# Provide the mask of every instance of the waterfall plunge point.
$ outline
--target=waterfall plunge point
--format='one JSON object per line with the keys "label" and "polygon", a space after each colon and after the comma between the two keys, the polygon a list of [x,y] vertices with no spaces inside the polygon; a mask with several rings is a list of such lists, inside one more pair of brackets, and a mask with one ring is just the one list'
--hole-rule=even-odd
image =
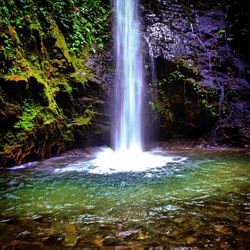
{"label": "waterfall plunge point", "polygon": [[[71,172],[86,172],[94,174],[110,174],[122,172],[143,172],[148,170],[153,171],[163,167],[166,167],[168,163],[178,163],[186,160],[186,157],[170,156],[159,150],[152,150],[147,152],[143,152],[142,123],[144,86],[143,57],[141,48],[140,33],[140,28],[139,17],[137,11],[138,4],[136,0],[114,0],[115,11],[114,18],[114,34],[116,61],[116,74],[114,87],[115,95],[113,115],[113,146],[114,150],[106,147],[95,149],[90,152],[86,151],[75,162],[71,162],[62,168],[55,168],[54,173]],[[15,166],[10,169],[17,170],[23,168],[32,167],[39,164],[35,162],[19,166]]]}
{"label": "waterfall plunge point", "polygon": [[146,160],[142,151],[142,124],[143,88],[144,83],[143,74],[143,64],[140,38],[139,34],[140,30],[139,18],[137,12],[137,1],[131,0],[122,1],[118,0],[114,0],[115,13],[114,14],[114,30],[115,52],[116,65],[115,74],[115,82],[114,86],[115,94],[114,106],[113,117],[114,115],[113,124],[114,131],[113,138],[113,143],[114,151],[107,149],[100,153],[94,163],[105,168],[119,169],[121,171],[128,171],[144,169],[145,161]]}
{"label": "waterfall plunge point", "polygon": [[55,170],[60,172],[75,171],[79,172],[84,171],[95,174],[110,174],[120,172],[142,172],[149,169],[153,170],[161,167],[165,167],[168,163],[181,162],[187,158],[181,157],[169,156],[160,151],[143,152],[142,124],[144,84],[143,59],[140,37],[140,26],[138,12],[138,3],[134,0],[114,0],[115,13],[114,14],[114,34],[116,62],[114,91],[113,129],[113,150],[109,148],[102,148],[90,155],[91,161],[80,161],[70,165],[65,168]]}
{"label": "waterfall plunge point", "polygon": [[143,102],[144,79],[143,68],[143,58],[140,37],[140,25],[138,13],[138,3],[134,0],[114,0],[115,13],[114,14],[114,34],[116,62],[115,77],[115,96],[113,118],[113,129],[114,127],[113,141],[114,151],[108,148],[103,149],[92,162],[91,166],[96,166],[90,172],[98,174],[120,172],[139,172],[154,168],[166,166],[170,162],[179,162],[185,158],[175,160],[175,157],[164,156],[150,152],[143,152],[142,124]]}
{"label": "waterfall plunge point", "polygon": [[102,167],[96,170],[101,172],[105,169],[121,171],[142,171],[153,165],[148,162],[152,162],[151,155],[142,152],[142,121],[143,93],[144,78],[143,80],[143,65],[140,35],[140,26],[137,8],[137,1],[131,0],[122,1],[120,0],[114,0],[115,13],[114,14],[114,33],[116,66],[115,73],[115,92],[113,128],[114,128],[113,141],[114,151],[107,149],[100,153],[93,164]]}

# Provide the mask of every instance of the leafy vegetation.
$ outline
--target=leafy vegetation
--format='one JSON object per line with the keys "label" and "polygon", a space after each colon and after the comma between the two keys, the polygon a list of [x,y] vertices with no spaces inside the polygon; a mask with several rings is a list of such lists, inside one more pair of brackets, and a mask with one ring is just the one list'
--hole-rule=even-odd
{"label": "leafy vegetation", "polygon": [[[153,113],[152,114],[159,118],[160,125],[165,128],[167,127],[169,131],[174,131],[176,135],[180,134],[190,136],[190,131],[195,130],[195,128],[197,133],[200,133],[200,126],[205,128],[210,126],[210,121],[216,120],[218,115],[218,107],[219,93],[217,91],[205,86],[200,79],[198,69],[190,66],[183,60],[176,60],[176,65],[174,66],[170,63],[169,69],[166,73],[162,74],[157,84],[150,83],[148,88],[149,90],[148,94],[151,95],[151,99],[148,104]],[[206,116],[208,120],[204,119]]]}
{"label": "leafy vegetation", "polygon": [[109,7],[100,0],[64,0],[66,1],[57,0],[55,1],[45,0],[39,10],[42,11],[44,16],[47,16],[51,9],[51,13],[55,19],[65,35],[68,46],[71,53],[79,53],[82,47],[87,46],[91,46],[92,51],[95,52],[97,48],[102,50],[104,47],[104,42],[110,37],[106,34],[107,30],[110,18],[111,13]]}
{"label": "leafy vegetation", "polygon": [[1,121],[0,138],[0,165],[13,164],[18,164],[33,157],[42,159],[54,153],[59,153],[73,144],[76,139],[84,138],[96,114],[94,107],[90,104],[84,106],[77,98],[89,95],[86,87],[89,83],[89,79],[93,79],[92,72],[85,65],[87,59],[91,54],[103,50],[110,36],[111,7],[102,0],[40,0],[36,1],[30,0],[0,0],[0,117]]}
{"label": "leafy vegetation", "polygon": [[34,120],[38,118],[41,113],[42,109],[42,107],[38,105],[32,105],[27,102],[25,102],[23,106],[23,111],[20,117],[20,119],[14,126],[15,128],[22,129],[27,132],[32,131],[33,127],[34,126],[35,126]]}
{"label": "leafy vegetation", "polygon": [[163,106],[159,103],[155,101],[149,101],[149,105],[151,109],[161,115],[162,115],[164,114],[166,110],[164,106]]}
{"label": "leafy vegetation", "polygon": [[[14,73],[19,70],[15,66],[17,60],[20,59],[20,52],[16,51],[21,42],[22,43],[26,44],[31,42],[32,38],[34,40],[39,36],[41,40],[46,39],[49,34],[46,25],[46,19],[50,17],[54,19],[61,30],[64,36],[70,53],[79,55],[83,49],[88,48],[93,52],[95,52],[99,49],[103,49],[110,36],[109,32],[110,18],[111,12],[109,6],[100,0],[59,0],[53,1],[49,0],[41,1],[22,0],[22,1],[15,0],[3,1],[5,0],[0,0],[0,27],[2,32],[0,32],[0,59],[2,63],[4,62],[3,68],[13,68]],[[37,44],[33,41],[32,45],[36,47],[43,46],[43,44]]]}

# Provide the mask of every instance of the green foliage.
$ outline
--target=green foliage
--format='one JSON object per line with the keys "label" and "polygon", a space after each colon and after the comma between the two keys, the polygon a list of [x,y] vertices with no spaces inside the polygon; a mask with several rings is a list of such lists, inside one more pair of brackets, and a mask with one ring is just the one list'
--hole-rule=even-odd
{"label": "green foliage", "polygon": [[[54,0],[34,1],[28,0],[16,1],[12,0],[6,1],[0,0],[0,21],[1,25],[0,40],[0,60],[14,60],[13,56],[15,56],[18,36],[14,34],[17,30],[18,35],[26,42],[31,38],[33,30],[39,30],[40,37],[47,34],[46,26],[41,26],[40,23],[43,19],[41,19],[50,16],[54,18],[62,31],[64,35],[71,54],[78,54],[83,48],[88,47],[94,52],[98,49],[104,49],[105,44],[110,36],[109,32],[110,28],[109,28],[111,12],[111,8],[100,0]],[[27,30],[30,30],[31,36],[29,39],[25,38]],[[22,29],[26,29],[24,34]]]}
{"label": "green foliage", "polygon": [[49,13],[44,7],[40,7],[39,10],[39,11],[43,17],[45,17],[49,15]]}
{"label": "green foliage", "polygon": [[163,86],[167,84],[168,82],[169,81],[165,78],[161,79],[158,83],[158,86]]}
{"label": "green foliage", "polygon": [[88,108],[87,108],[84,113],[83,116],[80,116],[74,119],[71,125],[80,126],[87,126],[92,124],[92,121],[95,115],[95,113],[92,109]]}
{"label": "green foliage", "polygon": [[[0,78],[6,86],[10,85],[11,93],[4,88],[0,97],[1,106],[0,115],[4,117],[4,127],[0,132],[0,153],[19,164],[27,154],[41,159],[54,153],[58,153],[69,147],[77,139],[85,137],[88,129],[92,125],[95,113],[91,104],[87,107],[80,106],[75,97],[89,94],[84,86],[88,83],[92,73],[85,65],[90,53],[104,48],[109,37],[111,8],[100,0],[7,0],[0,0]],[[64,96],[69,103],[65,104]],[[18,97],[15,102],[13,96]]]}
{"label": "green foliage", "polygon": [[211,103],[206,99],[203,99],[199,100],[199,103],[203,108],[204,109],[209,112],[211,116],[216,117],[218,116],[217,105],[215,105],[212,103]]}
{"label": "green foliage", "polygon": [[41,107],[38,105],[33,105],[27,102],[25,102],[23,106],[23,111],[20,117],[20,120],[13,126],[16,128],[22,129],[28,132],[32,130],[34,125],[34,121],[40,113],[41,111]]}
{"label": "green foliage", "polygon": [[211,116],[216,117],[218,114],[218,105],[219,93],[214,90],[204,86],[199,82],[197,82],[193,79],[187,79],[186,82],[186,84],[191,84],[193,89],[198,96],[199,97],[198,102],[199,105],[205,110],[210,113]]}
{"label": "green foliage", "polygon": [[218,99],[219,97],[218,93],[216,91],[209,88],[205,86],[200,82],[198,82],[193,79],[187,79],[186,82],[191,84],[193,89],[198,95],[201,99],[204,98],[206,99],[211,98],[209,99],[213,98]]}
{"label": "green foliage", "polygon": [[150,101],[149,104],[149,105],[151,109],[159,114],[163,115],[165,112],[166,111],[164,106],[159,103],[154,101]]}
{"label": "green foliage", "polygon": [[[59,0],[53,1],[47,0],[42,4],[44,8],[42,9],[43,13],[45,11],[50,12],[57,22],[65,35],[67,44],[68,44],[70,53],[75,54],[79,53],[83,47],[90,46],[93,52],[95,52],[97,48],[102,49],[104,48],[104,43],[109,37],[107,30],[109,23],[111,12],[110,7],[106,5],[100,0],[67,0],[63,1]],[[41,12],[41,6],[40,9]]]}
{"label": "green foliage", "polygon": [[221,29],[217,32],[220,38],[223,39],[225,35],[226,30],[225,29]]}
{"label": "green foliage", "polygon": [[92,117],[77,117],[73,122],[72,124],[78,126],[85,126],[90,124],[91,118]]}
{"label": "green foliage", "polygon": [[52,114],[50,109],[43,107],[38,104],[35,104],[29,101],[25,101],[23,105],[23,110],[18,122],[14,125],[14,127],[20,129],[21,131],[30,132],[35,128],[33,127],[50,124],[56,121],[56,119],[53,114]]}
{"label": "green foliage", "polygon": [[225,39],[229,42],[233,41],[234,39],[233,34],[229,34],[229,36],[226,36],[226,30],[225,29],[221,29],[217,32],[220,38],[221,39]]}
{"label": "green foliage", "polygon": [[178,81],[183,81],[181,80],[185,79],[185,75],[178,70],[176,70],[172,72],[167,76],[169,77],[165,78],[164,78],[159,81],[158,85],[160,90],[165,86],[169,84],[173,84]]}
{"label": "green foliage", "polygon": [[171,72],[169,76],[169,82],[171,82],[171,83],[176,81],[183,80],[185,78],[184,74],[183,74],[178,70],[174,70],[176,71]]}

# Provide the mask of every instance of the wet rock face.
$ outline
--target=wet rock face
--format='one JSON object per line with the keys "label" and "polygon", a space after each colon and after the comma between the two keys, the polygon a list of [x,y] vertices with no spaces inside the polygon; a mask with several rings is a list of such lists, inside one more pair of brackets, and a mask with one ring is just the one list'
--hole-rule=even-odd
{"label": "wet rock face", "polygon": [[[249,65],[243,61],[241,57],[235,55],[228,43],[226,31],[228,25],[225,20],[225,13],[217,8],[203,10],[195,9],[182,5],[173,4],[169,1],[158,0],[144,3],[141,9],[144,25],[145,49],[148,50],[148,60],[151,71],[154,67],[156,71],[158,96],[157,102],[164,106],[167,110],[171,112],[171,117],[175,118],[173,123],[179,127],[178,131],[183,131],[201,134],[209,133],[214,129],[215,143],[217,135],[220,143],[229,142],[231,138],[234,138],[231,143],[239,145],[249,144],[250,142],[246,135],[243,136],[245,128],[249,128],[249,99],[250,95],[249,72]],[[170,118],[166,113],[160,119],[161,124],[171,131]],[[171,81],[170,76],[178,71],[179,78]],[[187,125],[192,119],[195,129],[191,131]],[[158,86],[164,78],[169,84]],[[204,91],[212,96],[211,97],[201,96]],[[175,122],[180,120],[185,115],[186,122]],[[180,91],[185,92],[183,96],[176,97]],[[205,122],[196,124],[201,119]],[[179,109],[173,108],[177,106],[183,107]],[[156,65],[151,65],[153,60]],[[245,143],[239,143],[242,139]],[[176,98],[172,101],[171,96]],[[220,131],[227,131],[227,133],[219,132]],[[235,136],[235,129],[238,131]],[[179,89],[184,87],[184,91]],[[160,93],[165,91],[165,95]],[[228,131],[234,131],[232,134]],[[149,77],[148,81],[152,81]]]}
{"label": "wet rock face", "polygon": [[232,144],[238,146],[240,146],[249,147],[250,141],[250,129],[249,125],[250,117],[250,102],[248,101],[244,101],[240,102],[232,103],[230,110],[228,114],[218,121],[218,124],[216,134],[216,138],[217,142],[222,143]]}
{"label": "wet rock face", "polygon": [[96,78],[95,80],[102,89],[109,95],[111,94],[112,86],[115,77],[114,68],[115,60],[114,55],[111,44],[107,44],[107,49],[105,53],[102,53],[96,54],[88,59],[86,66],[88,67],[96,73]]}
{"label": "wet rock face", "polygon": [[114,56],[112,48],[112,44],[111,43],[107,45],[106,52],[98,53],[91,57],[87,61],[86,66],[94,72],[95,72],[95,77],[91,79],[96,85],[97,90],[98,89],[99,93],[98,95],[94,92],[92,87],[88,91],[93,92],[93,96],[99,96],[100,100],[95,102],[97,113],[95,117],[95,123],[94,125],[96,133],[92,136],[91,133],[88,137],[88,143],[96,145],[110,145],[111,122],[112,118],[113,102],[114,98],[112,88],[114,81],[115,76],[114,71]]}

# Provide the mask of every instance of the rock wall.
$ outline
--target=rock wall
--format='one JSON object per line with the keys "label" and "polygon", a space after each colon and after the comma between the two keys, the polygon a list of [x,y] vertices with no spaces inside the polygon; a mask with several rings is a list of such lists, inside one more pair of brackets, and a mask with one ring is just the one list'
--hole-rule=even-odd
{"label": "rock wall", "polygon": [[143,2],[141,9],[144,26],[145,49],[148,53],[147,59],[147,77],[149,93],[149,106],[159,119],[160,127],[159,138],[182,136],[198,138],[204,136],[209,143],[223,143],[246,147],[250,142],[249,133],[250,103],[249,66],[243,58],[233,50],[229,44],[230,40],[227,36],[228,24],[224,10],[217,6],[198,9],[191,5],[179,5],[169,1],[159,0]]}

